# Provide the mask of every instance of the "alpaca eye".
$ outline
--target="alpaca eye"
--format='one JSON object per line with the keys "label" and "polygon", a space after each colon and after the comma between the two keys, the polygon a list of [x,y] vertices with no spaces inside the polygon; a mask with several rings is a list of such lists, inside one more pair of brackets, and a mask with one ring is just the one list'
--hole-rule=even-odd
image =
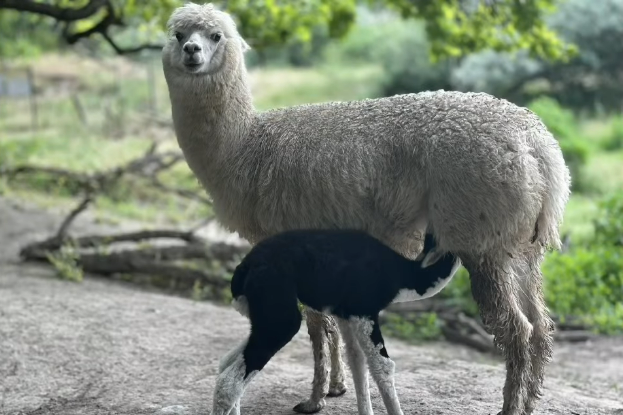
{"label": "alpaca eye", "polygon": [[179,32],[175,32],[175,38],[176,38],[178,42],[182,40],[183,39],[183,35]]}
{"label": "alpaca eye", "polygon": [[217,42],[221,40],[222,35],[218,33],[213,33],[215,34],[210,35],[210,37],[213,41]]}

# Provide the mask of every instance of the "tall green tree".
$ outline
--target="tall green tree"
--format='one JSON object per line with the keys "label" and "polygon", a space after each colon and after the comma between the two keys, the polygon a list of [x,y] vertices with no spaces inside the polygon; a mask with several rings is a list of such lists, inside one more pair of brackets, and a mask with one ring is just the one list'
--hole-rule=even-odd
{"label": "tall green tree", "polygon": [[[293,39],[310,40],[313,29],[319,26],[327,27],[331,37],[342,37],[354,23],[357,3],[393,8],[406,18],[419,18],[424,19],[433,57],[438,58],[461,55],[487,48],[502,51],[525,49],[535,56],[556,59],[568,57],[573,48],[560,40],[556,34],[545,25],[544,16],[553,9],[557,0],[226,0],[213,2],[234,15],[239,22],[241,31],[253,47],[261,49]],[[44,0],[0,0],[0,13],[16,12],[42,16],[55,23],[62,39],[69,45],[95,35],[102,36],[118,54],[132,53],[145,49],[158,49],[160,44],[148,42],[142,44],[122,45],[116,40],[119,30],[127,27],[138,28],[154,39],[153,30],[160,29],[172,10],[182,4],[182,0]]]}

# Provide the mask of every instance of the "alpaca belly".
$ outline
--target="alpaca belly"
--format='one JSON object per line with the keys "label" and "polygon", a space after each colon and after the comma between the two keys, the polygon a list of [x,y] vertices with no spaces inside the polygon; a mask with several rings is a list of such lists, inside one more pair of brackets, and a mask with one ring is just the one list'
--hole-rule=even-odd
{"label": "alpaca belly", "polygon": [[414,289],[401,289],[396,297],[392,301],[392,303],[404,302],[420,300],[432,297],[441,291],[452,279],[462,262],[457,261],[453,267],[450,273],[446,278],[442,278],[437,280],[424,292],[419,292]]}

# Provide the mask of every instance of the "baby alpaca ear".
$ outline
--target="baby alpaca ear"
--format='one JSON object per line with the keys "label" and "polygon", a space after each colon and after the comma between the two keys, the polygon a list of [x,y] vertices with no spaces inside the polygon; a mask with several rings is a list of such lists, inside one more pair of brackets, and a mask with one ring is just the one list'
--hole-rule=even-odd
{"label": "baby alpaca ear", "polygon": [[426,268],[434,264],[440,259],[444,256],[444,252],[438,249],[433,249],[432,251],[427,254],[426,255],[422,261],[421,266],[421,268]]}

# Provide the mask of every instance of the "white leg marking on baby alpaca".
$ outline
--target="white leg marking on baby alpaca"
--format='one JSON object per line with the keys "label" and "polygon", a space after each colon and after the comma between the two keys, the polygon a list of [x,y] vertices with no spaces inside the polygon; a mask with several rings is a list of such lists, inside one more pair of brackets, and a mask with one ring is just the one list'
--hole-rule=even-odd
{"label": "white leg marking on baby alpaca", "polygon": [[373,411],[370,397],[368,377],[365,356],[353,332],[350,324],[347,320],[336,318],[339,327],[345,344],[345,348],[347,353],[348,361],[351,371],[356,394],[358,410],[358,415],[373,415]]}
{"label": "white leg marking on baby alpaca", "polygon": [[354,317],[349,320],[351,329],[366,357],[370,373],[378,387],[386,408],[388,415],[403,415],[395,388],[394,374],[395,370],[395,363],[390,359],[383,356],[380,352],[384,344],[375,345],[371,338],[374,323],[369,319],[358,317]]}
{"label": "white leg marking on baby alpaca", "polygon": [[240,412],[240,399],[237,400],[229,415],[241,415]]}
{"label": "white leg marking on baby alpaca", "polygon": [[[213,395],[213,406],[212,415],[223,415],[236,414],[236,405],[238,405],[238,414],[239,412],[239,403],[246,387],[257,374],[257,371],[250,373],[246,379],[244,378],[246,370],[243,354],[247,341],[232,351],[222,361],[219,370],[221,370],[217,378]],[[224,363],[230,363],[225,366]]]}
{"label": "white leg marking on baby alpaca", "polygon": [[219,364],[219,374],[221,373],[231,365],[232,365],[237,358],[244,352],[244,350],[248,343],[248,339],[246,339],[221,358]]}

